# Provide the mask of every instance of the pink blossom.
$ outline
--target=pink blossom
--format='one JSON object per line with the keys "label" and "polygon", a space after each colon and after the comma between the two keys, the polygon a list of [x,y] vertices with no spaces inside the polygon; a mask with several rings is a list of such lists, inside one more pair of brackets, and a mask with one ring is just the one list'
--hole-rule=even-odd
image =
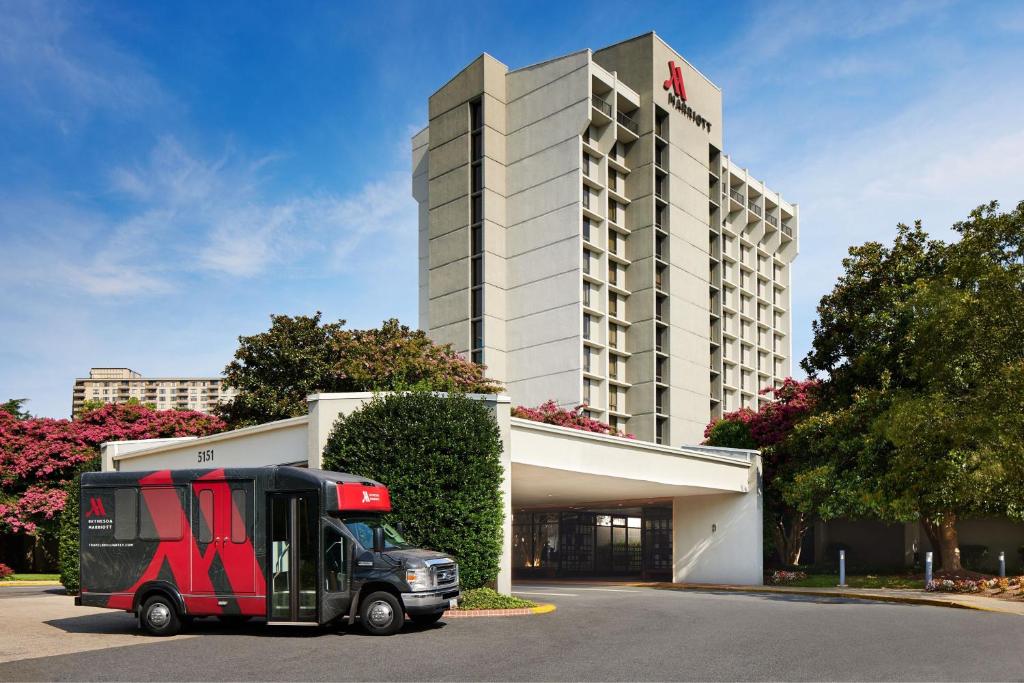
{"label": "pink blossom", "polygon": [[554,400],[549,400],[534,408],[515,406],[512,410],[512,416],[539,422],[590,432],[599,433],[633,439],[635,435],[617,431],[607,424],[591,418],[583,413],[586,404],[577,405],[573,410],[560,409]]}
{"label": "pink blossom", "polygon": [[142,405],[109,404],[86,413],[76,420],[41,418],[18,419],[6,412],[0,410],[0,501],[0,531],[35,533],[41,524],[52,522],[64,507],[65,501],[64,487],[78,470],[97,458],[99,444],[109,441],[184,436],[201,436],[224,430],[225,424],[219,418],[194,411],[158,411]]}

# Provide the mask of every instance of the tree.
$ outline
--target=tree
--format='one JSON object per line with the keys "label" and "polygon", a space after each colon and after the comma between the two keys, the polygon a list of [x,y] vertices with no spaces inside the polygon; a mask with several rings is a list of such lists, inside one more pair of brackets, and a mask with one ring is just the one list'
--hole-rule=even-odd
{"label": "tree", "polygon": [[416,391],[378,396],[359,409],[337,420],[323,454],[324,468],[366,476],[389,486],[394,510],[390,516],[405,523],[409,541],[453,555],[458,561],[463,588],[477,588],[496,579],[501,551],[503,511],[501,487],[503,472],[501,461],[502,444],[496,420],[484,404],[462,395],[445,395]]}
{"label": "tree", "polygon": [[15,419],[22,420],[30,418],[32,416],[24,409],[24,405],[29,401],[25,398],[18,399],[10,399],[0,405],[0,412],[5,412],[13,416]]}
{"label": "tree", "polygon": [[[828,373],[825,410],[819,424],[842,427],[825,439],[848,449],[845,461],[854,465],[860,496],[846,496],[884,519],[921,522],[944,571],[959,571],[957,520],[964,516],[997,514],[1022,518],[1021,501],[1024,487],[1024,391],[1024,201],[1009,213],[999,213],[995,203],[980,207],[953,228],[961,238],[950,244],[929,240],[918,224],[911,235],[902,227],[892,250],[870,245],[853,249],[835,291],[821,300],[813,350],[804,361],[805,369]],[[851,424],[864,431],[859,435],[848,430]]]}
{"label": "tree", "polygon": [[798,423],[812,413],[817,401],[818,382],[813,380],[798,381],[788,377],[779,387],[762,391],[775,399],[756,410],[744,408],[727,414],[706,426],[705,435],[707,445],[761,450],[767,531],[780,563],[791,566],[799,563],[802,542],[812,516],[827,494],[827,482],[805,477],[805,472],[818,466],[817,462],[808,458],[803,449],[793,447],[791,437]]}
{"label": "tree", "polygon": [[219,418],[191,411],[154,411],[143,405],[110,405],[85,413],[75,420],[44,418],[17,419],[7,411],[0,411],[0,531],[27,534],[37,541],[54,536],[58,518],[66,503],[66,486],[81,470],[94,468],[100,444],[107,441],[182,436],[200,436],[223,430],[224,424]]}
{"label": "tree", "polygon": [[485,367],[462,358],[447,345],[434,344],[424,332],[404,326],[394,319],[386,320],[379,329],[344,330],[345,321],[321,323],[321,312],[311,316],[272,315],[270,330],[255,335],[239,337],[239,347],[225,371],[225,385],[239,390],[235,398],[218,409],[218,414],[234,427],[262,423],[306,414],[306,396],[319,392],[373,391],[420,389],[477,393],[497,393],[502,387],[484,376]]}
{"label": "tree", "polygon": [[887,372],[890,386],[902,387],[906,383],[905,368],[909,327],[915,315],[909,301],[920,279],[936,274],[940,267],[940,243],[930,239],[918,220],[912,227],[900,224],[893,245],[888,247],[878,242],[870,242],[850,248],[848,257],[843,260],[844,271],[831,292],[822,297],[817,309],[818,317],[812,324],[813,334],[812,349],[800,364],[811,377],[828,376],[828,381],[821,388],[823,398],[833,405],[847,405],[857,390],[880,387],[883,372]]}

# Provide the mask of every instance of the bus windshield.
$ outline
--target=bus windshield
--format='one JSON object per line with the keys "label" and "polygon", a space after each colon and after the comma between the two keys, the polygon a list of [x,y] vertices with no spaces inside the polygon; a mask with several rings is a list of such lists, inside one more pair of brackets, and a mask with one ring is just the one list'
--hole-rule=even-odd
{"label": "bus windshield", "polygon": [[347,516],[340,518],[364,549],[373,549],[374,544],[373,539],[374,529],[380,526],[383,530],[385,550],[406,548],[410,547],[396,529],[382,521],[379,516],[359,515],[361,516]]}

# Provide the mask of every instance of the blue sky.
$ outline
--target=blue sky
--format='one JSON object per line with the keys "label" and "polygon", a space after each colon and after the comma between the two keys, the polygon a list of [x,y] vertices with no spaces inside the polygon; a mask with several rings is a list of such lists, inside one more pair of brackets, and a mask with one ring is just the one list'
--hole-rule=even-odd
{"label": "blue sky", "polygon": [[996,198],[1006,206],[1024,198],[1024,2],[647,3],[561,3],[73,3],[0,0],[0,397],[27,397],[37,415],[67,416],[72,381],[93,366],[126,365],[149,375],[218,373],[232,356],[237,336],[266,329],[269,313],[312,313],[366,327],[392,316],[416,325],[416,208],[409,194],[409,135],[426,123],[426,97],[483,50],[515,67],[655,30],[724,90],[724,151],[802,208],[801,253],[794,270],[794,356],[805,355],[816,302],[831,286],[849,244],[892,237],[897,222],[920,218],[939,237],[974,205]]}

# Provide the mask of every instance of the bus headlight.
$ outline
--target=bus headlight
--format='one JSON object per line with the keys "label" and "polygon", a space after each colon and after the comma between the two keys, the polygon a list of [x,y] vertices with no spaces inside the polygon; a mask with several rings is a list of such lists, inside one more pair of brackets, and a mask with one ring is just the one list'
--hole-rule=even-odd
{"label": "bus headlight", "polygon": [[406,569],[406,580],[412,591],[424,591],[432,589],[430,570],[426,568],[419,568],[415,569]]}

